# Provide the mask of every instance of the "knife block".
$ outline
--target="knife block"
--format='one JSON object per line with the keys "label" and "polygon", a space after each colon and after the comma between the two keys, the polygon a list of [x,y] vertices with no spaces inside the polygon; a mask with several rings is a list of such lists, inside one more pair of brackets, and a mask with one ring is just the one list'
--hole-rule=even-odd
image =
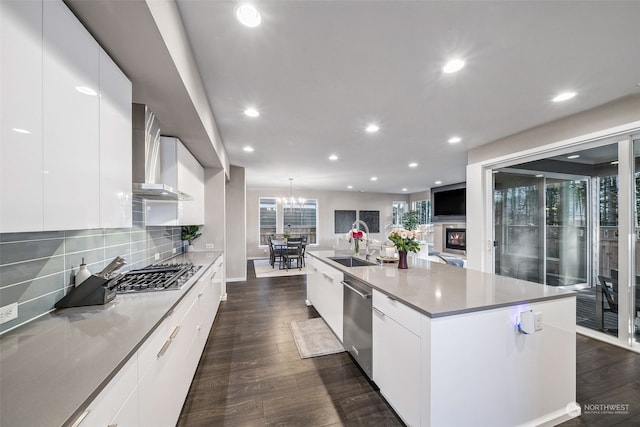
{"label": "knife block", "polygon": [[82,306],[101,305],[108,303],[116,297],[115,289],[108,289],[107,284],[109,280],[103,278],[95,275],[91,275],[78,286],[70,290],[68,294],[58,301],[54,306],[57,309]]}

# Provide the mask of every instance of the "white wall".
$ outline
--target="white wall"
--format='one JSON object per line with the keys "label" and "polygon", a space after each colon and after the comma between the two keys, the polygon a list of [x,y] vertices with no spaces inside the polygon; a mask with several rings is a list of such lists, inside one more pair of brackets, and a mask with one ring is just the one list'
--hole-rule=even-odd
{"label": "white wall", "polygon": [[246,246],[244,242],[246,241],[246,192],[245,169],[237,166],[230,166],[230,180],[226,183],[225,206],[225,213],[226,222],[225,224],[226,236],[231,236],[226,242],[225,262],[226,266],[226,277],[228,281],[246,280]]}
{"label": "white wall", "polygon": [[427,191],[409,194],[409,207],[411,210],[411,203],[418,201],[430,200],[431,198],[431,192],[432,191],[428,190]]}
{"label": "white wall", "polygon": [[467,216],[467,247],[468,267],[485,271],[492,271],[493,248],[490,244],[492,237],[488,230],[488,225],[492,224],[491,193],[491,176],[486,172],[485,167],[494,163],[516,160],[524,155],[549,151],[595,138],[598,134],[602,136],[619,132],[626,132],[635,127],[640,119],[640,94],[628,96],[604,105],[500,139],[469,151],[467,171],[467,212],[474,212]]}
{"label": "white wall", "polygon": [[[336,243],[336,237],[343,235],[334,233],[334,210],[380,210],[380,233],[372,233],[371,238],[381,240],[387,238],[384,234],[385,226],[392,222],[392,201],[408,201],[408,194],[391,194],[344,191],[294,190],[294,197],[301,197],[318,200],[318,241],[320,249],[332,249]],[[268,257],[268,249],[259,247],[259,211],[258,202],[260,197],[289,197],[289,188],[247,188],[247,196],[246,200],[247,214],[246,231],[247,229],[246,244],[247,257]]]}

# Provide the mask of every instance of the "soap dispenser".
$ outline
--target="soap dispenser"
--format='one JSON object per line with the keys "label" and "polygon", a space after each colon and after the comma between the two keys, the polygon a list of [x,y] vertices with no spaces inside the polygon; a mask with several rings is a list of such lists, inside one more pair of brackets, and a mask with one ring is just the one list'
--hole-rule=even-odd
{"label": "soap dispenser", "polygon": [[75,286],[79,285],[84,281],[91,276],[91,274],[87,267],[85,263],[84,258],[82,258],[82,262],[80,265],[78,273],[75,276]]}

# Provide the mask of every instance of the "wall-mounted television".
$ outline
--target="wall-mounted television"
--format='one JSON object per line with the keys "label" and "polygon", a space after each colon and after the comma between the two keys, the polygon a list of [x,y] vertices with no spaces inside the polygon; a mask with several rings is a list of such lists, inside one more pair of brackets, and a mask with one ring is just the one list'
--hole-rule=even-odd
{"label": "wall-mounted television", "polygon": [[466,183],[455,184],[431,189],[432,208],[433,210],[432,219],[434,222],[453,221],[466,221]]}

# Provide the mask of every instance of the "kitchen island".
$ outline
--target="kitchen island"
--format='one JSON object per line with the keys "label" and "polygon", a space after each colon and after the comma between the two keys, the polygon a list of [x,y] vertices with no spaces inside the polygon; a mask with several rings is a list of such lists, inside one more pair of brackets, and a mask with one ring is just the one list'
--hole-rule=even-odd
{"label": "kitchen island", "polygon": [[[409,257],[409,270],[398,270],[397,264],[345,267],[329,258],[346,254],[333,251],[309,251],[311,270],[308,277],[308,303],[316,305],[314,298],[321,303],[320,313],[338,337],[342,337],[341,324],[337,317],[329,311],[319,295],[324,292],[339,295],[328,283],[337,284],[339,275],[365,283],[372,288],[373,362],[373,379],[386,399],[408,425],[436,426],[465,425],[500,426],[533,425],[554,425],[571,418],[567,406],[575,401],[575,293],[553,287]],[[518,326],[521,315],[530,311],[540,315],[538,327],[525,335]],[[324,286],[312,277],[314,273],[333,279]],[[334,297],[334,306],[343,303]]]}
{"label": "kitchen island", "polygon": [[[0,426],[21,426],[100,425],[116,424],[110,414],[122,416],[120,425],[174,425],[187,392],[180,396],[176,388],[188,388],[222,295],[222,251],[184,253],[164,262],[175,263],[190,262],[203,267],[180,290],[133,294],[120,294],[108,304],[56,310],[28,324],[6,333],[0,339]],[[179,407],[173,423],[166,416],[162,422],[154,424],[153,417],[138,418],[144,411],[145,399],[153,397],[153,387],[160,393],[166,393],[162,388],[162,371],[156,368],[168,360],[189,357],[189,369],[185,368],[186,363],[165,367],[164,373],[176,373],[181,378],[168,378],[175,388],[170,391],[170,399],[149,401],[149,409],[160,415],[171,406]],[[198,337],[189,340],[190,333],[198,328]]]}

